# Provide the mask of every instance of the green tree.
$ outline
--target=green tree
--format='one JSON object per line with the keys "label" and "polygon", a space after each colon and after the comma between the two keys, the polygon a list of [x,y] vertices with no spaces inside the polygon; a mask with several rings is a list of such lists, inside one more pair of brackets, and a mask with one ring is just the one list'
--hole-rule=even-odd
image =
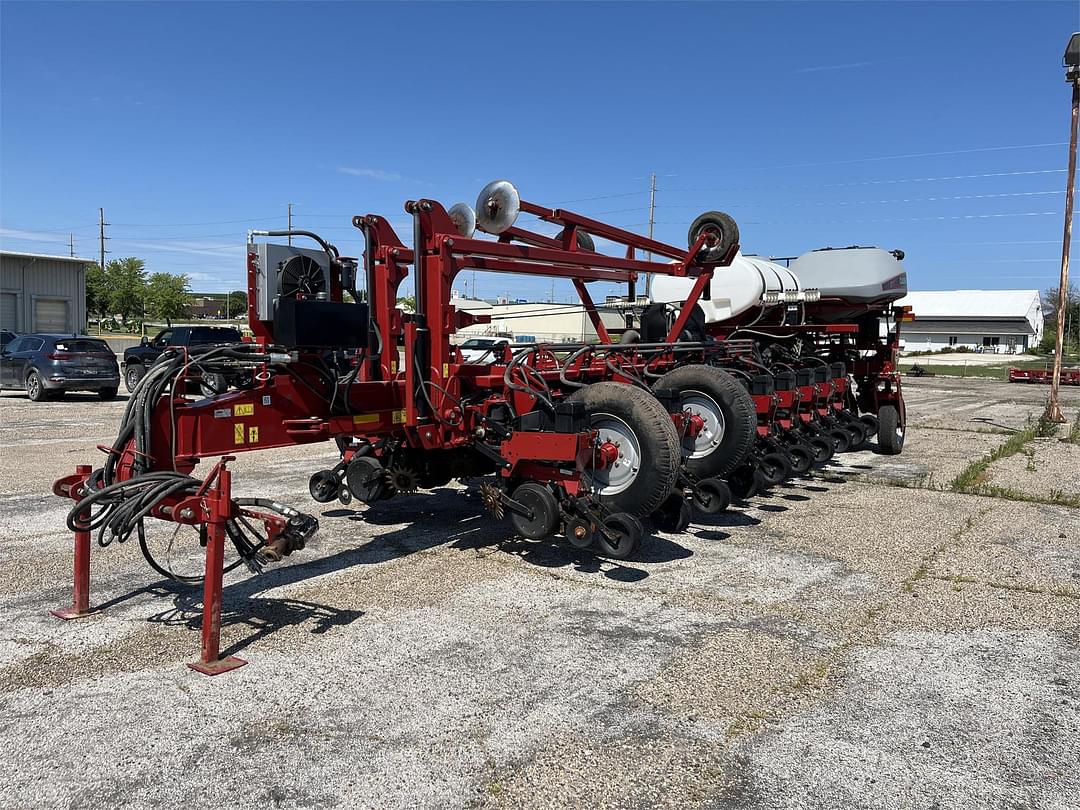
{"label": "green tree", "polygon": [[242,317],[246,315],[248,303],[246,291],[233,291],[228,294],[227,301],[228,311],[225,317],[230,318]]}
{"label": "green tree", "polygon": [[98,263],[93,263],[86,267],[85,277],[86,299],[86,311],[88,315],[93,314],[101,316],[108,315],[108,289],[105,270]]}
{"label": "green tree", "polygon": [[191,297],[187,275],[175,275],[159,271],[150,276],[146,291],[147,310],[153,317],[165,319],[168,326],[171,326],[172,320],[185,317],[189,312],[191,304]]}
{"label": "green tree", "polygon": [[[1063,355],[1076,354],[1080,349],[1080,292],[1071,282],[1066,292],[1065,331],[1063,338]],[[1057,331],[1057,313],[1059,298],[1059,287],[1054,287],[1045,291],[1042,297],[1044,308],[1044,334],[1039,346],[1040,351],[1048,353],[1054,351]]]}
{"label": "green tree", "polygon": [[414,295],[408,295],[410,296],[398,297],[396,301],[397,305],[406,312],[414,312],[415,308],[416,300]]}
{"label": "green tree", "polygon": [[108,262],[105,271],[105,283],[107,303],[111,313],[119,315],[125,323],[134,315],[141,315],[145,305],[146,283],[145,262],[133,256]]}

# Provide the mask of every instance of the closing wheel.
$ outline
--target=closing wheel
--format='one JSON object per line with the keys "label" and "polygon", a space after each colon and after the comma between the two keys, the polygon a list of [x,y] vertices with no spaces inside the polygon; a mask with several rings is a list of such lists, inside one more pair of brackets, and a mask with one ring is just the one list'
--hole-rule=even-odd
{"label": "closing wheel", "polygon": [[829,461],[833,457],[835,450],[832,442],[820,436],[812,436],[806,439],[806,443],[812,450],[815,464],[823,464]]}
{"label": "closing wheel", "polygon": [[888,455],[896,455],[901,453],[904,444],[905,428],[900,422],[899,410],[893,405],[882,405],[878,413],[879,424],[878,435],[878,446],[881,453]]}
{"label": "closing wheel", "polygon": [[541,540],[551,536],[554,532],[559,518],[558,502],[548,487],[532,481],[521,484],[513,493],[511,498],[527,510],[527,514],[522,514],[515,510],[510,510],[511,523],[519,534],[528,539]]}
{"label": "closing wheel", "polygon": [[718,368],[702,365],[686,365],[670,371],[658,380],[654,388],[659,391],[672,390],[680,393],[683,409],[700,418],[703,426],[696,436],[682,436],[681,447],[688,472],[700,478],[721,477],[742,464],[751,452],[756,434],[757,418],[753,401],[746,389],[730,374]]}
{"label": "closing wheel", "polygon": [[596,534],[596,540],[600,551],[603,555],[615,559],[624,560],[631,556],[638,548],[644,532],[641,523],[631,514],[621,512],[610,515],[604,520],[604,524]]}
{"label": "closing wheel", "polygon": [[575,548],[582,549],[586,548],[592,544],[596,535],[596,526],[588,521],[575,515],[567,520],[564,531],[566,537],[571,546]]}
{"label": "closing wheel", "polygon": [[697,258],[705,262],[716,262],[721,260],[733,246],[739,242],[739,230],[736,222],[730,215],[717,211],[710,211],[701,215],[694,220],[688,232],[688,248],[693,246],[703,234],[707,239]]}
{"label": "closing wheel", "polygon": [[843,423],[842,429],[849,433],[851,437],[851,442],[850,449],[855,450],[859,449],[866,443],[867,437],[865,429],[861,422],[855,421]]}
{"label": "closing wheel", "polygon": [[692,516],[691,508],[685,497],[681,493],[677,492],[670,495],[652,517],[654,523],[659,530],[670,533],[682,533],[688,526]]}
{"label": "closing wheel", "polygon": [[216,373],[209,373],[203,375],[199,387],[200,393],[203,397],[208,399],[213,398],[223,393],[228,390],[229,384],[224,374]]}
{"label": "closing wheel", "polygon": [[813,465],[815,460],[815,455],[814,450],[807,445],[801,442],[796,444],[787,445],[785,449],[792,466],[793,473],[796,475],[803,475],[809,471]]}
{"label": "closing wheel", "polygon": [[866,429],[867,440],[877,434],[879,427],[879,420],[874,414],[863,414],[858,417],[859,421],[863,424]]}
{"label": "closing wheel", "polygon": [[323,503],[328,503],[336,499],[338,495],[339,483],[335,474],[329,470],[322,470],[313,474],[309,480],[309,493],[316,502]]}
{"label": "closing wheel", "polygon": [[792,465],[784,455],[779,453],[769,453],[762,457],[759,468],[767,486],[776,486],[788,478],[792,472]]}
{"label": "closing wheel", "polygon": [[828,431],[825,435],[832,441],[835,453],[846,453],[851,447],[852,439],[849,433],[839,428],[835,428]]}
{"label": "closing wheel", "polygon": [[719,479],[712,478],[699,481],[694,491],[693,498],[694,506],[704,514],[718,514],[726,510],[731,502],[732,494],[728,484]]}
{"label": "closing wheel", "polygon": [[363,456],[352,460],[346,469],[346,482],[348,490],[359,500],[365,503],[372,503],[383,498],[385,494],[386,484],[386,475],[384,469],[377,459],[367,456]]}
{"label": "closing wheel", "polygon": [[677,477],[680,457],[678,437],[669,414],[654,396],[639,388],[614,382],[600,382],[578,390],[569,399],[584,402],[592,428],[598,432],[594,466],[585,470],[584,483],[610,509],[643,517],[653,513],[672,491]]}
{"label": "closing wheel", "polygon": [[733,498],[744,501],[762,491],[765,486],[764,478],[760,470],[753,466],[748,464],[742,466],[731,475],[727,480]]}

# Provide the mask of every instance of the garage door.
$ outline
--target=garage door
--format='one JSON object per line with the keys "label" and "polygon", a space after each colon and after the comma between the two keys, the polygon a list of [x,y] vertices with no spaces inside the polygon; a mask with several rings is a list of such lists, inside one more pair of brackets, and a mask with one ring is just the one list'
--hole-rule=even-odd
{"label": "garage door", "polygon": [[34,302],[34,331],[39,332],[67,333],[71,331],[68,316],[68,304],[67,300],[38,298]]}
{"label": "garage door", "polygon": [[0,328],[18,332],[17,311],[17,296],[13,293],[0,293]]}

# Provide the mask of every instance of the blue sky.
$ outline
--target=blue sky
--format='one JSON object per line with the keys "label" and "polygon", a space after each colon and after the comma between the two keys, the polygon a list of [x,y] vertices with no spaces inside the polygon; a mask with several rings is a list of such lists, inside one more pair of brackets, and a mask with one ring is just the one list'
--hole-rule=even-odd
{"label": "blue sky", "polygon": [[[442,4],[4,3],[0,9],[0,240],[6,249],[65,253],[71,232],[79,255],[97,256],[97,207],[107,210],[110,257],[142,256],[151,271],[186,272],[199,292],[243,287],[243,244],[247,228],[284,226],[287,202],[295,203],[295,225],[323,232],[351,256],[363,249],[349,218],[370,211],[401,219],[403,200],[420,196],[473,203],[484,181],[508,177],[529,201],[568,207],[643,233],[648,216],[648,174],[658,174],[656,237],[684,245],[687,226],[702,210],[724,209],[738,218],[745,252],[787,256],[825,245],[871,244],[905,249],[912,288],[1045,288],[1056,283],[1060,253],[1070,97],[1059,62],[1069,35],[1080,28],[1078,3]],[[547,299],[549,281],[507,276],[479,277],[479,294]],[[560,282],[556,298],[565,300],[571,289]]]}

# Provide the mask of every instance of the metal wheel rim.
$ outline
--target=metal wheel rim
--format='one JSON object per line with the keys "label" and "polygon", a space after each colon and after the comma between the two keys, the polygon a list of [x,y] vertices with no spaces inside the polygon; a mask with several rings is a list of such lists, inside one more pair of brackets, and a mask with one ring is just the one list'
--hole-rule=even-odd
{"label": "metal wheel rim", "polygon": [[602,444],[608,442],[617,443],[619,447],[619,457],[611,466],[598,470],[590,470],[585,477],[590,489],[602,496],[619,494],[629,488],[636,479],[641,467],[641,449],[636,435],[626,422],[611,414],[598,412],[591,417],[590,426],[598,431],[598,442]]}
{"label": "metal wheel rim", "polygon": [[133,369],[126,372],[126,380],[129,388],[134,388],[140,380],[140,375],[139,377],[138,372]]}
{"label": "metal wheel rim", "polygon": [[683,391],[682,396],[683,411],[689,410],[691,414],[699,416],[705,424],[702,430],[693,438],[684,436],[681,443],[683,452],[689,458],[700,458],[710,455],[718,449],[723,439],[726,427],[724,416],[719,404],[711,397],[701,391]]}
{"label": "metal wheel rim", "polygon": [[31,375],[27,380],[27,394],[32,398],[38,396],[40,387],[40,381],[36,375]]}

